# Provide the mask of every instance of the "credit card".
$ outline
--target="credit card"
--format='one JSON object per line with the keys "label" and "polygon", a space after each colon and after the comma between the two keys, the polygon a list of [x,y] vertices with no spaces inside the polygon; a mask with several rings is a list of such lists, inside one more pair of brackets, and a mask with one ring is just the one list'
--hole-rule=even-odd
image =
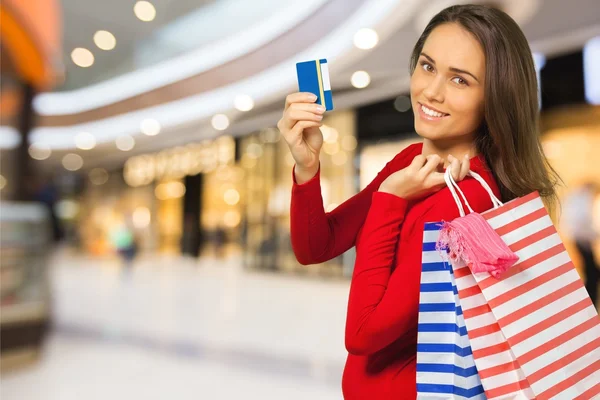
{"label": "credit card", "polygon": [[327,59],[321,59],[319,60],[315,60],[297,63],[296,65],[298,80],[299,91],[312,93],[316,95],[317,99],[316,103],[325,107],[327,111],[333,110],[333,103]]}

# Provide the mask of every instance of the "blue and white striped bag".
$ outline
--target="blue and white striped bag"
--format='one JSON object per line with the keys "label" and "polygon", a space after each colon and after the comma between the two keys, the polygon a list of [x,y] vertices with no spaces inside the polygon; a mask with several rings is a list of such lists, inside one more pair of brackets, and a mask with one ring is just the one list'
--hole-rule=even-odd
{"label": "blue and white striped bag", "polygon": [[420,298],[418,322],[417,361],[417,398],[430,400],[455,399],[486,399],[482,385],[473,358],[451,266],[436,249],[441,223],[427,223],[424,228]]}

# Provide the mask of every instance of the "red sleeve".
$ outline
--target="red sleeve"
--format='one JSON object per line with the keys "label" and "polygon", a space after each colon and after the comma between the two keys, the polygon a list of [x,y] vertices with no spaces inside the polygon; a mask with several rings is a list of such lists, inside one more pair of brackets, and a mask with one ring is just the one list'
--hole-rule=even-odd
{"label": "red sleeve", "polygon": [[[406,210],[406,201],[393,195],[378,192],[373,194],[373,202],[365,222],[363,231],[357,245],[357,257],[350,290],[346,328],[346,347],[350,353],[358,355],[368,355],[381,350],[417,326],[421,265],[421,254],[424,223],[453,219],[459,216],[458,209],[448,189],[446,188],[415,205],[411,212],[421,213],[414,225],[414,229],[408,233],[407,238],[403,238],[399,249],[397,246]],[[488,194],[476,180],[469,178],[459,183],[475,212],[482,212],[492,208],[492,203]],[[396,257],[397,247],[399,252],[411,252],[402,258],[403,263],[392,270]]]}
{"label": "red sleeve", "polygon": [[338,256],[354,246],[357,234],[364,222],[370,207],[372,194],[379,189],[380,185],[390,174],[407,166],[420,151],[419,145],[411,145],[390,161],[371,183],[359,193],[337,207],[331,213],[325,213],[321,192],[320,179],[320,170],[313,179],[301,185],[294,182],[291,199],[291,242],[297,260],[304,265],[324,262]]}

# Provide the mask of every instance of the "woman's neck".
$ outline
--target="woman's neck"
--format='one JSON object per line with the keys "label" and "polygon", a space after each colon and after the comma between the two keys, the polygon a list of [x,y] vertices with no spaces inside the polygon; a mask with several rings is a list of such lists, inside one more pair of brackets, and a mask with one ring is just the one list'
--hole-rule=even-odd
{"label": "woman's neck", "polygon": [[470,159],[476,156],[478,152],[475,143],[472,141],[464,141],[459,142],[445,141],[446,142],[438,141],[433,141],[429,139],[424,139],[423,144],[422,155],[426,156],[436,154],[440,156],[445,161],[444,166],[448,165],[448,156],[451,155],[460,160],[468,153]]}

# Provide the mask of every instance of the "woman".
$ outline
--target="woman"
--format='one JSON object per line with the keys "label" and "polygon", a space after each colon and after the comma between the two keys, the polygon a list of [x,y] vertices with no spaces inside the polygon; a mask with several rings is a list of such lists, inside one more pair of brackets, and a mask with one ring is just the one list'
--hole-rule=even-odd
{"label": "woman", "polygon": [[410,62],[412,107],[415,113],[415,130],[423,139],[422,144],[410,146],[391,160],[368,187],[329,213],[324,212],[319,180],[319,154],[323,141],[320,130],[323,108],[315,104],[315,97],[304,92],[288,95],[283,116],[278,125],[296,162],[293,174],[291,217],[292,244],[297,258],[302,264],[323,263],[356,245],[357,255],[349,296],[345,342],[349,353],[344,372],[342,386],[345,399],[408,399],[416,397],[416,346],[423,226],[425,222],[451,220],[459,216],[456,205],[443,180],[443,168],[449,168],[476,212],[483,212],[493,207],[489,196],[479,183],[466,175],[469,169],[479,173],[504,201],[538,190],[549,206],[554,205],[556,176],[542,153],[538,135],[538,104],[536,75],[531,53],[525,37],[516,23],[505,13],[485,6],[461,5],[445,9],[433,18],[415,45]]}

